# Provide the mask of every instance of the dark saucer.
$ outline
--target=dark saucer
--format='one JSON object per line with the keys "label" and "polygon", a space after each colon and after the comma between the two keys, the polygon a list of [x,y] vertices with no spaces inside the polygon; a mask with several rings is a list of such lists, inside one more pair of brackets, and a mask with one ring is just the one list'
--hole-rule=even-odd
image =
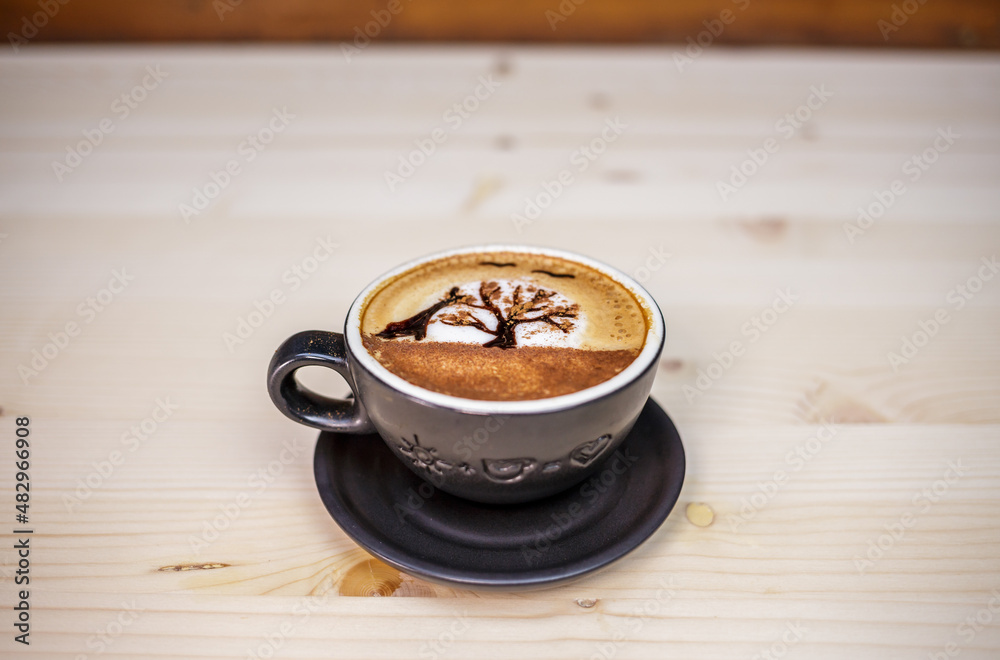
{"label": "dark saucer", "polygon": [[476,503],[441,492],[414,474],[394,456],[378,435],[361,436],[326,432],[320,434],[314,457],[314,472],[322,500],[335,521],[358,545],[387,563],[410,575],[460,588],[526,589],[548,587],[566,583],[605,567],[635,549],[658,529],[677,501],[685,473],[685,453],[677,430],[662,408],[650,398],[624,443],[587,480],[557,495],[524,504],[499,506]]}

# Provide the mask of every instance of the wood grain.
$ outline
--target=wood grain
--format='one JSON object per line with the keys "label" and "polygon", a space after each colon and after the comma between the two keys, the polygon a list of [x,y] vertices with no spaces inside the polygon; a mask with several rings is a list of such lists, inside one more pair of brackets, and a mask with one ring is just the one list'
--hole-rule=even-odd
{"label": "wood grain", "polygon": [[[925,658],[955,644],[962,658],[994,659],[1000,649],[996,607],[1000,565],[1000,278],[984,278],[961,307],[950,297],[1000,251],[1000,69],[994,56],[710,51],[679,72],[668,49],[370,48],[348,63],[335,46],[273,49],[40,47],[0,60],[0,435],[10,440],[15,416],[32,416],[32,646],[15,646],[9,629],[0,640],[0,655],[52,658],[397,658],[401,657],[752,658],[776,648],[790,658]],[[374,561],[335,526],[316,495],[310,458],[317,433],[281,417],[264,391],[264,369],[277,343],[298,329],[338,329],[354,294],[378,274],[413,256],[453,245],[503,241],[554,245],[598,257],[643,280],[663,309],[668,337],[653,393],[682,430],[689,470],[678,507],[646,545],[605,571],[569,586],[524,594],[457,590],[410,578]],[[629,127],[537,221],[519,231],[510,218],[616,116]],[[490,73],[501,86],[393,193],[384,176]],[[0,460],[0,501],[3,505],[0,606],[14,606],[13,460]],[[770,137],[782,146],[737,194],[723,201],[715,185]],[[186,223],[178,208],[233,158],[242,170],[205,210]],[[908,189],[853,243],[843,229],[898,178]],[[60,183],[51,167],[106,117],[115,127]],[[774,126],[822,84],[834,95],[788,140]],[[82,331],[27,383],[17,372],[71,320]],[[961,136],[914,182],[901,169],[949,126]],[[276,108],[295,116],[250,163],[237,147],[268,124]],[[168,75],[124,118],[111,105],[146,77],[149,65]],[[904,365],[888,360],[942,308],[949,317]],[[277,288],[284,301],[240,343],[225,340]],[[87,307],[122,269],[134,279],[97,312]],[[756,335],[753,328],[781,291],[799,298]],[[307,383],[337,396],[348,389],[334,374],[309,371]],[[287,278],[316,254],[327,255],[306,277]],[[295,448],[289,461],[279,461],[283,443]],[[251,502],[227,519],[242,494]],[[981,630],[960,627],[979,616]]]}
{"label": "wood grain", "polygon": [[165,0],[152,5],[113,0],[94,0],[61,4],[50,20],[33,18],[40,10],[38,0],[2,0],[2,33],[33,32],[23,22],[25,18],[37,25],[38,41],[324,41],[365,42],[369,36],[379,41],[489,41],[585,43],[688,43],[742,45],[820,45],[998,49],[1000,33],[996,3],[989,0],[956,0],[947,3],[838,0],[821,3],[805,3],[788,0],[689,0],[666,3],[638,0],[515,0],[457,4],[443,0],[367,0],[360,2],[305,0],[274,2],[231,0]]}

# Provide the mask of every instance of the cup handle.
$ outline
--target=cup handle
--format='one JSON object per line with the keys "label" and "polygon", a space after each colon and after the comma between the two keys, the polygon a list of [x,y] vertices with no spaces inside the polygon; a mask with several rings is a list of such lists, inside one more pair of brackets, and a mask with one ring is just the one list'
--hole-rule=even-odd
{"label": "cup handle", "polygon": [[[374,433],[375,429],[367,415],[359,396],[348,366],[345,339],[342,334],[322,331],[304,331],[291,336],[278,347],[268,367],[267,384],[269,395],[276,407],[289,418],[301,423],[321,430],[355,434]],[[354,394],[353,400],[329,398],[312,391],[300,384],[293,374],[303,366],[322,366],[334,369],[348,382]]]}

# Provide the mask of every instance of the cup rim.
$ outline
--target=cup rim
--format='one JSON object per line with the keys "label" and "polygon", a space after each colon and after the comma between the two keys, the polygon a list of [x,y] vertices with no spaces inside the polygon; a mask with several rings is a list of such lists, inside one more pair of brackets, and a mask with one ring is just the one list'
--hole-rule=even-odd
{"label": "cup rim", "polygon": [[[582,405],[609,395],[639,378],[657,359],[664,343],[665,329],[662,314],[654,299],[640,284],[617,269],[585,256],[559,249],[537,246],[502,244],[485,244],[454,248],[416,258],[382,274],[370,283],[356,298],[349,309],[345,325],[345,335],[351,359],[389,387],[414,399],[439,407],[472,413],[493,414],[533,414],[554,412]],[[372,356],[363,345],[360,328],[361,314],[368,300],[385,282],[426,263],[447,257],[469,253],[507,251],[558,257],[583,264],[609,277],[626,288],[648,312],[650,321],[643,347],[638,356],[623,371],[600,383],[571,393],[540,399],[497,401],[466,398],[437,392],[410,382],[391,372]]]}

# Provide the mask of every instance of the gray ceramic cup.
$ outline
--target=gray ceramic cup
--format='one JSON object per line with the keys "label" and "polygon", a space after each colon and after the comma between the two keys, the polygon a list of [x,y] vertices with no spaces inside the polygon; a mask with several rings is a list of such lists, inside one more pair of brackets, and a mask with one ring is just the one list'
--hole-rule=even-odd
{"label": "gray ceramic cup", "polygon": [[[396,456],[421,477],[443,491],[466,499],[493,504],[521,503],[554,494],[578,484],[615,453],[647,402],[664,340],[664,319],[654,300],[638,283],[620,272],[592,259],[558,250],[525,246],[485,245],[447,251],[411,261],[379,277],[358,296],[348,312],[343,334],[316,330],[294,334],[277,349],[268,368],[267,385],[272,402],[289,418],[315,428],[343,434],[369,434],[377,432]],[[633,362],[609,380],[573,393],[542,399],[515,401],[484,401],[447,395],[412,384],[383,367],[363,346],[360,325],[365,305],[382,284],[424,263],[455,254],[500,251],[544,254],[581,263],[600,272],[627,288],[647,313],[647,332],[642,350]],[[340,373],[353,390],[353,399],[330,399],[303,387],[294,376],[298,368],[315,365],[329,367]],[[378,442],[374,435],[356,441]]]}

